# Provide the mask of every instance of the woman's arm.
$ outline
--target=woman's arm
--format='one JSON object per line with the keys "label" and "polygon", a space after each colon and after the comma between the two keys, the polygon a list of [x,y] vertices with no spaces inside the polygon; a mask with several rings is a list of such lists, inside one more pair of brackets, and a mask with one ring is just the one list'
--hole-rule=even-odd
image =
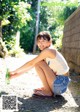
{"label": "woman's arm", "polygon": [[53,51],[53,54],[50,50],[46,49],[42,51],[37,57],[26,63],[24,65],[12,72],[10,72],[10,78],[16,77],[26,72],[31,69],[31,68],[35,66],[35,64],[36,64],[40,61],[48,57],[50,57],[54,58],[55,54],[55,51]]}

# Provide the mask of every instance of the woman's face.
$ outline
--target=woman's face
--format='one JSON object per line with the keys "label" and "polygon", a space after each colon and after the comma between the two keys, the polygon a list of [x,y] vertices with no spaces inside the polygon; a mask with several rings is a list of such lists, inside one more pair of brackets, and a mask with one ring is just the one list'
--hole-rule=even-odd
{"label": "woman's face", "polygon": [[46,39],[45,41],[42,37],[41,39],[39,39],[37,40],[37,44],[40,50],[44,50],[46,48],[50,46],[51,42]]}

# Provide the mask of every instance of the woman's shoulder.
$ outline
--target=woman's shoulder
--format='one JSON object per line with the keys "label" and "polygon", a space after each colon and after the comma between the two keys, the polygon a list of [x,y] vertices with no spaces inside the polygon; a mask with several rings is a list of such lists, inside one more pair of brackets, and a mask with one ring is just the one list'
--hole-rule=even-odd
{"label": "woman's shoulder", "polygon": [[53,46],[52,45],[46,49],[50,52],[57,52],[57,49]]}
{"label": "woman's shoulder", "polygon": [[43,53],[49,57],[47,58],[54,58],[56,55],[56,49],[52,48],[47,48],[43,51],[41,52],[45,52]]}
{"label": "woman's shoulder", "polygon": [[56,52],[56,49],[51,47],[49,47],[45,49],[41,52],[47,52],[48,53],[52,52]]}

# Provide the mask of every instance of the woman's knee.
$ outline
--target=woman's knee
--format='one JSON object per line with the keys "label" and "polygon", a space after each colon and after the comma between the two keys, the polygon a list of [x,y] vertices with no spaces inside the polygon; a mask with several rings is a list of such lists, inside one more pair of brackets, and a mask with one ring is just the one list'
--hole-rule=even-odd
{"label": "woman's knee", "polygon": [[35,68],[36,68],[40,67],[43,63],[45,61],[42,61],[38,62],[36,65],[35,63]]}

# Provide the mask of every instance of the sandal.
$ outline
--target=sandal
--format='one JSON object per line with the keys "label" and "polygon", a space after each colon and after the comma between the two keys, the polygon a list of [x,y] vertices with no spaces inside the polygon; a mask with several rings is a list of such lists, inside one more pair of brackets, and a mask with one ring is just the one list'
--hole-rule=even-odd
{"label": "sandal", "polygon": [[40,91],[44,89],[44,87],[42,87],[40,88],[34,89],[33,91],[35,92]]}
{"label": "sandal", "polygon": [[52,97],[52,95],[48,95],[43,93],[42,90],[36,90],[38,91],[34,92],[33,96],[37,96],[46,97]]}

